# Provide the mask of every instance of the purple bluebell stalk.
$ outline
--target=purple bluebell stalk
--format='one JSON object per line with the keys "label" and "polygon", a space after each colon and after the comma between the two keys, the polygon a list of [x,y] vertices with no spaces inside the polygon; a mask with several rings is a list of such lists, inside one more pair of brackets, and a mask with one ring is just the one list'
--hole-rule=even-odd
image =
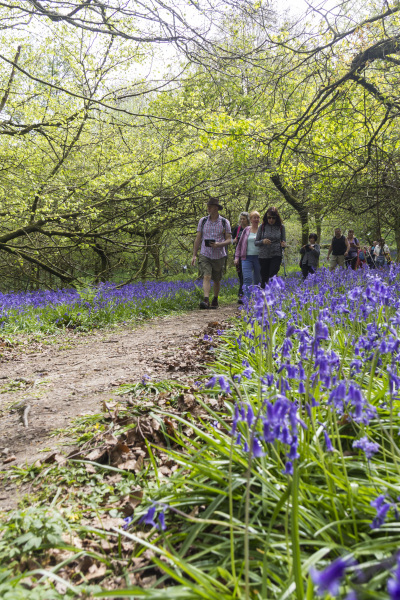
{"label": "purple bluebell stalk", "polygon": [[314,584],[318,586],[318,594],[321,595],[327,592],[334,596],[336,596],[339,592],[341,582],[345,574],[346,569],[354,564],[356,562],[348,557],[344,559],[338,558],[322,571],[318,571],[314,567],[310,569],[310,574]]}
{"label": "purple bluebell stalk", "polygon": [[242,376],[248,378],[246,379],[251,379],[252,377],[253,372],[254,374],[254,370],[252,367],[249,366],[242,372]]}
{"label": "purple bluebell stalk", "polygon": [[237,426],[239,419],[239,411],[238,406],[236,403],[234,409],[234,414],[232,422],[231,434],[232,436],[235,434],[237,427]]}
{"label": "purple bluebell stalk", "polygon": [[251,427],[254,421],[254,413],[251,404],[247,404],[247,423],[249,427]]}
{"label": "purple bluebell stalk", "polygon": [[150,525],[156,528],[157,528],[157,525],[154,519],[156,511],[156,506],[154,503],[145,514],[140,518],[139,523],[144,523],[142,524]]}
{"label": "purple bluebell stalk", "polygon": [[392,506],[390,503],[386,503],[385,495],[379,495],[375,500],[371,501],[370,505],[376,509],[377,513],[375,517],[370,525],[371,529],[379,529],[384,523],[386,519],[387,514]]}
{"label": "purple bluebell stalk", "polygon": [[334,452],[334,448],[327,432],[325,431],[324,430],[324,435],[326,446],[327,451],[330,452]]}
{"label": "purple bluebell stalk", "polygon": [[166,529],[165,519],[165,515],[164,511],[163,511],[158,514],[159,528],[163,531],[167,530]]}
{"label": "purple bluebell stalk", "polygon": [[217,378],[216,376],[212,376],[209,381],[205,384],[205,388],[210,389],[214,388],[217,382]]}
{"label": "purple bluebell stalk", "polygon": [[252,445],[252,452],[254,456],[254,457],[259,458],[265,455],[262,445],[260,441],[257,437],[254,437]]}
{"label": "purple bluebell stalk", "polygon": [[218,380],[220,387],[223,392],[227,394],[231,394],[231,391],[228,380],[223,376],[220,376]]}
{"label": "purple bluebell stalk", "polygon": [[294,475],[293,474],[293,465],[291,461],[287,461],[285,465],[285,469],[281,472],[284,474]]}
{"label": "purple bluebell stalk", "polygon": [[365,436],[353,442],[353,448],[358,448],[364,451],[368,459],[371,459],[374,455],[374,454],[378,452],[380,447],[378,443],[373,442],[369,440],[367,436]]}
{"label": "purple bluebell stalk", "polygon": [[392,578],[388,579],[387,589],[391,600],[400,600],[400,553],[397,556],[397,565],[395,570],[394,570]]}
{"label": "purple bluebell stalk", "polygon": [[133,520],[133,518],[132,516],[128,516],[123,519],[124,524],[123,525],[123,529],[126,530],[127,530],[130,524]]}

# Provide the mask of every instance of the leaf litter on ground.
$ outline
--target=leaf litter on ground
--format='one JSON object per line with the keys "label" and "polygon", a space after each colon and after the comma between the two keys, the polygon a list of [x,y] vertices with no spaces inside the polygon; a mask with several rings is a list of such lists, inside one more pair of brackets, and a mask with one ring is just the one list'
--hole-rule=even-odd
{"label": "leaf litter on ground", "polygon": [[[140,550],[138,557],[132,554],[136,544],[126,538],[115,537],[114,530],[122,528],[125,518],[131,518],[142,502],[146,489],[157,485],[162,478],[167,478],[179,468],[170,452],[182,446],[182,438],[187,443],[196,437],[192,426],[182,426],[175,418],[183,417],[201,427],[202,423],[210,420],[210,413],[204,409],[204,401],[216,411],[222,410],[226,397],[213,391],[205,391],[192,375],[199,377],[207,370],[206,364],[213,360],[214,348],[219,344],[219,335],[213,340],[214,334],[229,324],[212,321],[208,325],[195,343],[184,344],[172,358],[161,354],[159,359],[167,362],[168,370],[174,373],[174,380],[153,381],[146,377],[140,382],[119,382],[117,393],[121,400],[103,403],[102,414],[79,418],[76,428],[72,425],[71,438],[74,448],[66,456],[60,452],[52,452],[34,465],[34,476],[30,483],[26,504],[33,500],[40,505],[53,495],[54,508],[69,523],[70,529],[63,534],[63,544],[40,549],[40,565],[57,573],[58,579],[54,585],[58,594],[71,593],[71,585],[98,591],[92,584],[101,584],[103,588],[114,589],[129,584],[145,588],[154,585],[161,573],[153,562],[153,552]],[[22,575],[26,574],[23,584],[32,589],[38,584],[28,573],[39,567],[36,558],[22,557],[14,566],[14,570]],[[146,539],[149,533],[138,531],[137,535]],[[104,486],[96,496],[95,489]],[[80,433],[86,429],[84,436]]]}

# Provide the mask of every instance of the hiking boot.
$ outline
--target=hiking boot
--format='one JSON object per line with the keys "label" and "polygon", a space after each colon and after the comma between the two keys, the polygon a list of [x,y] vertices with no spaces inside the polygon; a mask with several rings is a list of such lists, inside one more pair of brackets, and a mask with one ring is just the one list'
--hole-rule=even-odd
{"label": "hiking boot", "polygon": [[238,298],[237,304],[239,305],[243,305],[244,303],[242,298]]}
{"label": "hiking boot", "polygon": [[215,309],[217,309],[219,306],[218,302],[218,298],[214,297],[211,304],[210,308]]}
{"label": "hiking boot", "polygon": [[210,304],[208,299],[204,299],[204,300],[200,302],[200,309],[208,309],[210,308]]}

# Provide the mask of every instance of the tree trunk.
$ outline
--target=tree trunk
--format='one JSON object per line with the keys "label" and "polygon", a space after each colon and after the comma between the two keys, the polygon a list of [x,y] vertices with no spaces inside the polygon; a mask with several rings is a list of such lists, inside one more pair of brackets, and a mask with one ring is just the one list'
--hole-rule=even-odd
{"label": "tree trunk", "polygon": [[295,209],[298,214],[302,229],[302,245],[307,244],[308,240],[309,232],[309,228],[308,211],[307,206],[290,192],[285,186],[282,182],[279,174],[275,174],[271,176],[271,180],[280,193],[284,196],[285,200]]}
{"label": "tree trunk", "polygon": [[395,220],[394,225],[394,229],[396,245],[396,256],[395,260],[400,263],[400,215],[398,215]]}

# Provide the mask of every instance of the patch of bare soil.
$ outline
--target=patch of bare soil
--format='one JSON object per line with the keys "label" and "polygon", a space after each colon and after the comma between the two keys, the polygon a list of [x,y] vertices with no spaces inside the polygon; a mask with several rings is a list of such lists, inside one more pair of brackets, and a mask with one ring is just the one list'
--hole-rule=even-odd
{"label": "patch of bare soil", "polygon": [[[114,398],[116,387],[124,383],[138,382],[146,375],[153,380],[172,379],[193,379],[205,371],[196,351],[196,344],[199,337],[210,322],[223,324],[226,319],[237,314],[237,306],[230,305],[214,311],[194,311],[188,314],[155,319],[136,329],[122,329],[115,331],[99,331],[87,336],[70,335],[67,342],[51,345],[40,344],[32,353],[17,348],[4,347],[3,361],[0,365],[0,470],[6,470],[9,466],[33,462],[44,457],[43,449],[54,450],[60,441],[49,436],[53,430],[67,427],[76,416],[100,413],[104,404]],[[13,488],[8,484],[0,490],[0,509],[6,510],[15,505],[16,500]],[[28,424],[27,428],[23,423],[24,414]]]}

